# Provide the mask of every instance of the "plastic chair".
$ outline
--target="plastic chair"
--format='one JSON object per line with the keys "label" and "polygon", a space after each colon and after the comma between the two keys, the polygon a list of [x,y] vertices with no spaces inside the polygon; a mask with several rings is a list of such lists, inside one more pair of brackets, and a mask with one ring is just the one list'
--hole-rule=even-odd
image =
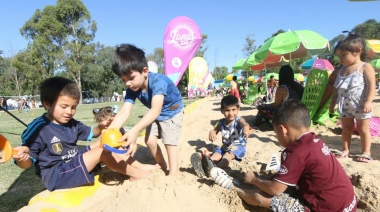
{"label": "plastic chair", "polygon": [[[310,111],[310,116],[311,120],[313,120],[324,93],[328,80],[328,75],[327,71],[323,71],[315,69],[311,69],[309,73],[302,98],[301,102],[302,101]],[[328,109],[327,107],[327,111],[328,113]]]}
{"label": "plastic chair", "polygon": [[262,81],[260,93],[264,95],[268,94],[267,93],[267,87],[266,83],[263,83]]}
{"label": "plastic chair", "polygon": [[247,98],[243,100],[243,103],[246,104],[252,104],[258,96],[259,92],[258,91],[258,86],[257,84],[253,84],[248,87]]}
{"label": "plastic chair", "polygon": [[313,122],[324,126],[327,126],[328,120],[332,122],[333,123],[337,123],[337,120],[338,122],[340,114],[335,111],[335,112],[332,117],[330,117],[329,112],[329,108],[331,101],[331,96],[320,109],[320,110],[316,112],[316,113],[312,119]]}

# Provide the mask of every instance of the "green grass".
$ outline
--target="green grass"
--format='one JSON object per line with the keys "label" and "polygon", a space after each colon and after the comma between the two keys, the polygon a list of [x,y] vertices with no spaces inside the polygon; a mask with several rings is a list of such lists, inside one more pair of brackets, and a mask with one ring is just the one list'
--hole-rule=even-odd
{"label": "green grass", "polygon": [[[14,164],[12,158],[11,161],[0,165],[0,211],[16,211],[27,205],[30,199],[37,194],[45,189],[40,180],[34,173],[34,169],[33,167],[26,170],[19,168]],[[21,142],[21,135],[26,127],[11,116],[2,111],[0,113],[0,133],[10,141],[13,147],[18,146]],[[98,108],[108,106],[118,105],[119,109],[122,107],[123,102],[106,102],[108,103],[89,104],[79,105],[74,118],[90,126],[95,126],[96,124],[93,117],[92,110],[94,108]],[[138,101],[133,108],[133,110],[129,119],[125,124],[125,128],[129,128],[135,125],[148,110],[147,108]],[[10,112],[22,121],[27,124],[44,113],[44,109],[40,108],[30,110],[29,113],[20,113],[13,110]],[[194,101],[185,99],[182,101],[186,105]],[[86,143],[79,140],[78,145],[82,145]]]}

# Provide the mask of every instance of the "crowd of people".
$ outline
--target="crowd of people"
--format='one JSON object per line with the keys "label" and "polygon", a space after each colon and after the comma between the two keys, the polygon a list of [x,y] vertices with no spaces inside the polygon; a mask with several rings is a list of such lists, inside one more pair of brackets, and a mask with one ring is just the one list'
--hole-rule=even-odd
{"label": "crowd of people", "polygon": [[17,100],[13,100],[12,98],[1,97],[0,100],[0,104],[5,110],[16,109],[19,113],[23,112],[28,113],[29,111],[29,109],[37,108],[38,106],[33,98],[25,98],[27,97],[18,98]]}
{"label": "crowd of people", "polygon": [[[356,211],[358,201],[349,178],[337,159],[348,156],[354,122],[358,123],[358,129],[362,144],[362,155],[357,158],[357,162],[371,162],[369,123],[372,113],[372,103],[375,92],[375,76],[373,68],[362,60],[365,56],[365,44],[361,38],[354,34],[350,34],[336,45],[335,51],[343,67],[336,71],[332,92],[333,100],[330,107],[330,113],[334,112],[338,102],[338,111],[343,124],[342,151],[338,154],[332,153],[326,144],[316,135],[310,131],[310,112],[301,101],[304,89],[299,83],[295,82],[293,69],[289,65],[281,66],[278,83],[271,78],[268,91],[273,102],[259,106],[255,124],[270,122],[280,145],[284,148],[281,154],[281,166],[270,180],[262,179],[252,172],[245,173],[243,181],[256,187],[252,188],[240,187],[241,182],[228,176],[224,170],[233,160],[242,161],[247,152],[246,143],[252,127],[239,114],[241,102],[236,80],[231,81],[229,95],[225,95],[220,102],[223,117],[209,133],[209,141],[217,142],[216,135],[220,132],[222,136],[222,145],[210,153],[196,153],[192,155],[190,161],[198,177],[210,177],[219,185],[225,188],[234,190],[247,204],[269,208],[275,211]],[[22,145],[16,148],[19,154],[13,156],[18,166],[25,169],[34,166],[43,183],[48,190],[71,188],[93,183],[97,165],[101,162],[115,171],[129,176],[132,181],[145,177],[151,170],[162,169],[168,176],[176,178],[179,171],[179,160],[181,156],[178,146],[184,112],[181,94],[177,88],[167,76],[149,71],[144,51],[130,44],[123,44],[117,47],[112,69],[115,74],[120,77],[127,88],[124,103],[120,110],[116,112],[110,107],[95,109],[93,113],[98,124],[94,127],[87,126],[73,118],[80,98],[79,89],[73,81],[60,77],[47,78],[39,87],[41,97],[46,113],[32,121],[22,135]],[[81,149],[76,145],[78,139],[88,141],[101,135],[102,129],[121,129],[133,111],[133,105],[137,99],[149,109],[137,124],[127,131],[121,130],[120,148],[126,150],[126,154],[118,154],[107,151],[99,147],[99,140]],[[142,129],[146,129],[145,143],[156,164],[152,165],[143,164],[134,159],[137,148],[136,140]],[[165,158],[157,139],[162,140],[167,153]]]}

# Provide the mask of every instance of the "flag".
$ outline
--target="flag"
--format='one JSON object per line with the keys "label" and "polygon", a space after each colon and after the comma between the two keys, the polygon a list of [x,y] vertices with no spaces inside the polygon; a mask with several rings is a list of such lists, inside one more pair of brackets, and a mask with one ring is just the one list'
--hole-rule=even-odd
{"label": "flag", "polygon": [[165,75],[171,79],[175,85],[177,85],[186,69],[189,64],[190,60],[193,58],[202,42],[202,36],[200,31],[196,23],[191,19],[182,15],[171,20],[167,26],[165,31],[164,38],[164,63]]}
{"label": "flag", "polygon": [[189,80],[188,89],[190,93],[192,93],[199,88],[202,88],[203,83],[207,76],[206,74],[209,72],[207,63],[203,58],[199,57],[195,57],[190,61],[189,68]]}

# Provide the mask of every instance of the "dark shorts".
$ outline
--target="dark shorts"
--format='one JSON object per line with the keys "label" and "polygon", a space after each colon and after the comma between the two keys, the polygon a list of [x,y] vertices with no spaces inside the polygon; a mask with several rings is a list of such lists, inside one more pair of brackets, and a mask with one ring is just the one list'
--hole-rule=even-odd
{"label": "dark shorts", "polygon": [[228,152],[232,152],[235,156],[235,159],[239,161],[241,161],[244,156],[245,156],[246,152],[246,148],[243,146],[237,145],[239,146],[232,146],[231,144],[232,147],[228,149],[226,149],[218,147],[215,150],[215,151],[223,156],[224,154]]}
{"label": "dark shorts", "polygon": [[94,172],[88,172],[88,171],[83,160],[83,154],[91,149],[87,146],[79,150],[77,155],[68,162],[62,162],[54,166],[50,177],[48,182],[43,182],[46,188],[50,191],[57,189],[63,189],[72,188],[93,183],[94,181]]}

